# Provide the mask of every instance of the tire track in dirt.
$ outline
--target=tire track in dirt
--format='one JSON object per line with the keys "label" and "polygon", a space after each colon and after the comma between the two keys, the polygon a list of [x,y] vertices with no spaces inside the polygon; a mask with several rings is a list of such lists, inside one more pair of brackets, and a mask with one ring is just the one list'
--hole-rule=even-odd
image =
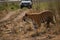
{"label": "tire track in dirt", "polygon": [[7,20],[13,15],[20,10],[16,10],[16,11],[11,12],[7,14],[4,18],[0,20],[0,22]]}
{"label": "tire track in dirt", "polygon": [[[17,10],[13,12],[10,12],[10,13],[5,16],[7,17],[4,17],[4,18],[0,20],[0,26],[5,25],[3,24],[8,24],[13,22],[17,22],[19,19],[19,22],[21,18],[22,19],[25,14],[25,13],[29,12],[27,10],[23,11],[25,10],[19,11],[21,10]],[[12,13],[13,13],[13,14],[12,15]]]}

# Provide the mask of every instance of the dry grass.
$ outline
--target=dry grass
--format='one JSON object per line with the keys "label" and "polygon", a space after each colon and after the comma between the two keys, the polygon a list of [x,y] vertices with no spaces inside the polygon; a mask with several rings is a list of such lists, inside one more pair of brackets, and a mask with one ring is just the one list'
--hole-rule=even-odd
{"label": "dry grass", "polygon": [[[51,25],[51,27],[49,31],[48,30],[45,26],[47,25],[43,24],[41,28],[37,29],[35,29],[33,23],[32,22],[28,20],[30,22],[26,22],[20,19],[16,21],[11,20],[6,22],[1,23],[0,26],[0,40],[55,40],[51,38],[55,38],[57,36],[58,38],[58,35],[57,35],[60,31],[60,25],[59,24],[56,26]],[[2,19],[5,15],[6,16],[7,13],[3,12],[5,13],[1,14],[0,13],[1,17]],[[35,13],[35,11],[33,11],[31,12],[31,11],[32,10],[28,10],[30,11],[29,13],[33,13]],[[15,15],[13,16],[16,16],[17,19],[18,14],[17,16]],[[12,15],[11,19],[13,17]],[[22,10],[22,12],[23,12],[23,11]],[[4,15],[4,16],[3,17],[3,15]],[[43,27],[43,25],[44,25],[44,26]],[[40,31],[40,29],[41,29],[41,30]],[[37,33],[37,31],[38,31],[38,32]],[[60,37],[60,36],[59,35],[59,37]],[[57,40],[57,39],[56,38],[56,40]]]}

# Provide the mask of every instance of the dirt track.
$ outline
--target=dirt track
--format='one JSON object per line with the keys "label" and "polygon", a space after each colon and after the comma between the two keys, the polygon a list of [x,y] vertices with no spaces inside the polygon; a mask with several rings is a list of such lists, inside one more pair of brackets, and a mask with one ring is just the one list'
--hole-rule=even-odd
{"label": "dirt track", "polygon": [[[0,20],[0,22],[10,19],[11,16],[13,17],[13,15],[15,16],[16,14],[17,16],[19,15],[19,16],[21,16],[21,17],[25,15],[25,12],[27,12],[27,11],[24,11],[24,12],[22,11],[22,13],[21,12],[19,13],[20,10],[16,10],[16,11],[10,12],[5,17]],[[17,14],[18,14],[18,15]]]}

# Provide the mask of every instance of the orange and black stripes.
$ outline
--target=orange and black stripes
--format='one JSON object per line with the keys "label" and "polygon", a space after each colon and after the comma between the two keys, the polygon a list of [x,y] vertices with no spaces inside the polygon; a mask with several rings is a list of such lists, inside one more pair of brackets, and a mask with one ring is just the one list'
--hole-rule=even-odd
{"label": "orange and black stripes", "polygon": [[[25,14],[24,18],[25,17],[29,18],[32,20],[40,27],[41,26],[41,22],[42,23],[48,22],[47,23],[48,26],[50,22],[53,23],[54,22],[53,19],[54,14],[50,11],[43,11],[45,12],[41,12],[40,14]],[[27,18],[25,18],[25,19],[26,19]]]}

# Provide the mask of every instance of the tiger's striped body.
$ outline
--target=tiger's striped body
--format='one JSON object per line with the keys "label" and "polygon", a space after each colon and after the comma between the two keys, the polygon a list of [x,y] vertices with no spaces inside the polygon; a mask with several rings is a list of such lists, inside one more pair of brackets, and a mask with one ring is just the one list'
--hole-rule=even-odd
{"label": "tiger's striped body", "polygon": [[[25,17],[32,19],[35,23],[36,24],[37,24],[39,28],[41,26],[41,22],[42,23],[48,22],[46,23],[47,25],[48,28],[49,26],[49,24],[52,23],[54,24],[54,22],[53,18],[54,14],[52,12],[48,11],[44,11],[44,12],[39,13],[41,14],[27,14],[23,17],[26,19]],[[25,21],[26,21],[26,20],[25,19]]]}

